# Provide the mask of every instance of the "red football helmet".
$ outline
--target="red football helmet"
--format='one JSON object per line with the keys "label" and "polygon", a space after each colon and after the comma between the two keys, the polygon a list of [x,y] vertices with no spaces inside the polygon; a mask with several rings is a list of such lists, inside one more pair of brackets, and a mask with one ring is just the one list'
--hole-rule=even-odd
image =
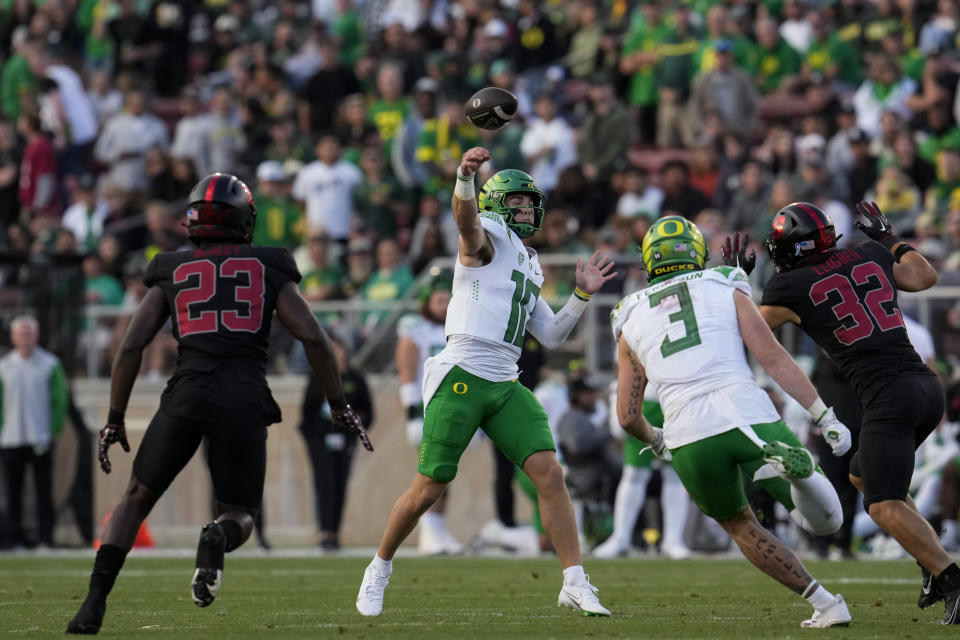
{"label": "red football helmet", "polygon": [[193,241],[207,241],[216,240],[237,241],[249,244],[252,240],[257,213],[252,194],[246,184],[234,175],[223,173],[215,173],[201,180],[190,192],[187,216],[188,237]]}

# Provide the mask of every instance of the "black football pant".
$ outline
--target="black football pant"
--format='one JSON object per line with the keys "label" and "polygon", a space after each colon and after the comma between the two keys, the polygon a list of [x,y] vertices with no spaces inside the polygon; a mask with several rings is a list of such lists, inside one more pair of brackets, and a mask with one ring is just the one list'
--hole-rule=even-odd
{"label": "black football pant", "polygon": [[37,515],[37,542],[48,546],[52,545],[52,537],[54,522],[54,513],[52,501],[52,472],[53,450],[52,444],[45,452],[38,455],[32,446],[0,449],[0,463],[4,476],[8,509],[8,521],[5,526],[9,531],[10,541],[13,545],[27,544],[23,524],[23,510],[22,497],[27,466],[31,465],[36,495]]}
{"label": "black football pant", "polygon": [[341,524],[347,486],[355,445],[353,436],[339,431],[333,431],[332,424],[327,421],[306,422],[300,427],[307,446],[312,468],[315,493],[315,515],[321,531],[338,534]]}

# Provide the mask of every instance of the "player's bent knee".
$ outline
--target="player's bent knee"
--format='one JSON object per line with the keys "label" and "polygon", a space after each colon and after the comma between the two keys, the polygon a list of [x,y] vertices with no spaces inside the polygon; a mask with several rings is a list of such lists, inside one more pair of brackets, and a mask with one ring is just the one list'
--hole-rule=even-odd
{"label": "player's bent knee", "polygon": [[865,511],[878,523],[883,522],[895,516],[896,512],[906,506],[905,500],[897,498],[884,498],[864,505]]}

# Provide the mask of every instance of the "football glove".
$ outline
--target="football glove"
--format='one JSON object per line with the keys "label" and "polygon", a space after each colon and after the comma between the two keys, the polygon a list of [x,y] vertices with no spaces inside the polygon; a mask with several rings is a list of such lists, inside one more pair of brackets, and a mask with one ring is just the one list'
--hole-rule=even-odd
{"label": "football glove", "polygon": [[130,452],[130,447],[128,443],[124,425],[122,424],[111,424],[107,423],[99,432],[98,447],[98,457],[101,469],[107,474],[111,473],[112,466],[108,456],[109,447],[113,444],[119,442],[125,452]]}
{"label": "football glove", "polygon": [[855,206],[858,214],[855,223],[860,230],[869,237],[890,249],[901,240],[892,232],[892,227],[875,202],[868,203],[861,201]]}
{"label": "football glove", "polygon": [[641,456],[647,449],[651,450],[658,459],[665,461],[672,461],[672,454],[666,446],[663,434],[663,428],[651,427],[655,434],[652,442],[648,443],[648,446],[640,451]]}
{"label": "football glove", "polygon": [[350,405],[346,405],[344,409],[331,411],[331,416],[336,427],[358,436],[365,449],[372,452],[374,449],[369,438],[366,430],[358,414]]}
{"label": "football glove", "polygon": [[836,418],[833,408],[828,408],[826,412],[818,419],[814,422],[820,427],[822,436],[831,448],[834,455],[838,457],[845,455],[852,446],[852,436],[850,430]]}
{"label": "football glove", "polygon": [[721,246],[721,251],[723,263],[728,266],[738,267],[742,269],[749,275],[755,268],[757,259],[755,250],[751,250],[748,257],[746,253],[750,237],[748,233],[745,233],[741,243],[740,233],[736,232],[733,237],[727,236],[724,243]]}
{"label": "football glove", "polygon": [[412,446],[419,447],[422,443],[424,420],[421,418],[412,418],[407,420],[406,425],[406,436],[408,441]]}

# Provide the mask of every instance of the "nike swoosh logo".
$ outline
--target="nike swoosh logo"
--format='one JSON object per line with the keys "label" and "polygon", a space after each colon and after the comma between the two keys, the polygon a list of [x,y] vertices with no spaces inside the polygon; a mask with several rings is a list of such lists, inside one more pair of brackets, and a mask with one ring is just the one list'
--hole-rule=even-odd
{"label": "nike swoosh logo", "polygon": [[567,590],[564,591],[568,594],[568,595],[578,606],[581,605],[583,599],[582,596],[578,597],[574,595],[574,594]]}
{"label": "nike swoosh logo", "polygon": [[922,585],[922,593],[925,595],[929,595],[931,591],[931,585],[930,583],[925,581]]}

